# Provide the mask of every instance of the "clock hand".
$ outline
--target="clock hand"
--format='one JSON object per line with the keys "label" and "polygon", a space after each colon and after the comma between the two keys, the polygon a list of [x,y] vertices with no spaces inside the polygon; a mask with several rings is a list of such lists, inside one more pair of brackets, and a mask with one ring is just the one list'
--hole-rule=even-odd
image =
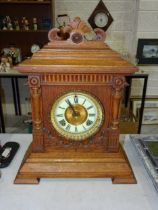
{"label": "clock hand", "polygon": [[78,116],[79,115],[78,112],[76,112],[73,106],[69,100],[70,99],[66,99],[66,101],[72,110],[73,112],[73,116]]}

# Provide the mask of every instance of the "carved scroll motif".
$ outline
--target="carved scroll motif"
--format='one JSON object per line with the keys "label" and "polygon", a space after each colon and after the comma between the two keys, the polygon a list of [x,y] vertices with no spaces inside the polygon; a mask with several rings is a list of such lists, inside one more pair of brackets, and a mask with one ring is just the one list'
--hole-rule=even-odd
{"label": "carved scroll motif", "polygon": [[60,136],[57,137],[56,138],[54,128],[53,130],[45,127],[43,127],[43,132],[48,141],[45,145],[47,145],[47,147],[49,147],[53,146],[53,148],[62,149],[73,149],[75,150],[80,149],[85,150],[92,151],[95,149],[102,149],[105,151],[107,148],[107,143],[108,135],[107,137],[108,129],[104,129],[96,136],[92,136],[85,140],[79,141],[72,140],[68,139],[66,139]]}
{"label": "carved scroll motif", "polygon": [[62,138],[63,137],[56,139],[57,138],[53,137],[53,133],[48,130],[49,129],[44,128],[44,132],[47,136],[47,137],[51,144],[55,148],[73,149],[77,150],[78,149],[86,150],[90,151],[96,149],[103,149],[105,152],[107,145],[107,131],[106,129],[101,132],[100,135],[97,136],[97,138],[94,136],[91,137],[83,141],[77,141],[69,140]]}
{"label": "carved scroll motif", "polygon": [[105,41],[106,35],[104,31],[105,30],[99,29],[98,28],[94,30],[86,23],[78,17],[76,17],[65,26],[59,29],[58,28],[54,28],[49,31],[48,36],[49,41],[52,41],[57,40],[55,41],[67,40],[73,43],[78,44],[83,42],[86,41],[94,40]]}
{"label": "carved scroll motif", "polygon": [[30,87],[31,93],[32,108],[32,112],[33,130],[34,139],[33,144],[33,149],[35,152],[42,151],[43,151],[43,144],[42,125],[41,112],[42,114],[41,107],[41,92],[40,81],[40,77],[38,76],[29,76],[28,78],[28,82]]}

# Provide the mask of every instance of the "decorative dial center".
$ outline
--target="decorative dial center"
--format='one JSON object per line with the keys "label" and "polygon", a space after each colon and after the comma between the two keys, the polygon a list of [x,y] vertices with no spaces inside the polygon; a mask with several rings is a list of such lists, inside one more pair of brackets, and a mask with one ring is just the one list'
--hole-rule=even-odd
{"label": "decorative dial center", "polygon": [[79,104],[75,104],[74,106],[73,104],[74,110],[73,112],[73,109],[70,107],[68,107],[65,112],[65,117],[67,121],[68,122],[73,125],[79,125],[83,124],[86,120],[88,115],[87,111],[85,107]]}

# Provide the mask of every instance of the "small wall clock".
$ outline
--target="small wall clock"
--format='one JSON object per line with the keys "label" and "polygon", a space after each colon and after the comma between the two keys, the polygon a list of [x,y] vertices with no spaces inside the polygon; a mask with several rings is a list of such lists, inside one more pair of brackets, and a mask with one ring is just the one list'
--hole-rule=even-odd
{"label": "small wall clock", "polygon": [[31,47],[31,52],[32,54],[35,53],[40,50],[40,46],[37,44],[33,44]]}
{"label": "small wall clock", "polygon": [[93,29],[97,28],[101,28],[102,30],[106,31],[113,21],[113,19],[110,13],[106,7],[102,0],[100,0],[100,1],[92,13],[88,20],[89,23]]}

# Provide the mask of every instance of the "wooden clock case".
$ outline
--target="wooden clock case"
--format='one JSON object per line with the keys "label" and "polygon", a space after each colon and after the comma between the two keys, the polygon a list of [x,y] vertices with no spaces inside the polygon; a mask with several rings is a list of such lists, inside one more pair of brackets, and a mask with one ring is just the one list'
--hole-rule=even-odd
{"label": "wooden clock case", "polygon": [[[54,40],[50,42],[42,49],[38,52],[34,54],[32,58],[24,61],[18,67],[19,71],[28,75],[28,83],[30,88],[32,103],[33,137],[33,140],[26,154],[16,177],[15,183],[37,184],[40,178],[67,177],[111,177],[113,183],[137,183],[128,160],[119,142],[119,120],[122,94],[125,83],[125,76],[135,72],[138,69],[121,58],[119,54],[110,49],[103,41],[91,41],[81,40],[80,43],[74,43],[71,39],[58,41]],[[65,92],[73,90],[84,91],[93,95],[100,101],[104,109],[104,121],[97,134],[87,139],[80,141],[71,141],[62,137],[54,129],[50,120],[50,110],[57,97]]]}

